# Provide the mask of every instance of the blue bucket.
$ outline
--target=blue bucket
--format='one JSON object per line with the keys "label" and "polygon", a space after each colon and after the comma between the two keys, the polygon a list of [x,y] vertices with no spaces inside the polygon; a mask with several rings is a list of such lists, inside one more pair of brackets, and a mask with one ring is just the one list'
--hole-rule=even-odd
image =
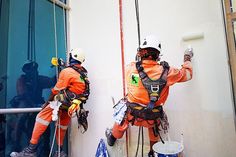
{"label": "blue bucket", "polygon": [[155,157],[183,157],[183,152],[184,148],[183,144],[179,143],[180,142],[170,141],[165,141],[165,143],[159,142],[153,145],[153,149],[155,154]]}

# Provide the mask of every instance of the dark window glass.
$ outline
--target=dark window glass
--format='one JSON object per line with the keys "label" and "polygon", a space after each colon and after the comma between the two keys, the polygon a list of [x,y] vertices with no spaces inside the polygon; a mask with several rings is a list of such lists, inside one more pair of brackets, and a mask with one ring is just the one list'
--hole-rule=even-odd
{"label": "dark window glass", "polygon": [[[20,114],[8,114],[3,117],[3,115],[0,116],[0,157],[9,157],[11,152],[15,151],[18,152],[22,151],[24,147],[26,147],[29,143],[33,129],[35,120],[37,113],[22,113]],[[55,126],[52,122],[48,127],[47,129],[41,137],[38,144],[37,151],[37,157],[45,157],[49,156],[50,150],[52,145],[53,137],[55,129]],[[65,138],[63,146],[63,150],[67,153],[67,138]],[[57,148],[56,143],[53,148],[53,152],[55,152]]]}
{"label": "dark window glass", "polygon": [[[54,10],[53,3],[47,0],[0,0],[0,108],[24,108],[39,107],[47,100],[51,88],[55,85],[56,79],[56,68],[51,66],[51,58],[55,56],[65,59],[66,57],[64,19],[64,12],[62,8],[57,6],[55,7],[56,27],[54,24]],[[0,157],[9,156],[10,151],[19,151],[27,145],[30,139],[35,119],[36,113],[22,113],[20,114],[14,114],[0,115]],[[39,151],[44,150],[41,156],[47,156],[43,153],[48,153],[52,139],[54,124],[53,124],[41,139],[41,144]],[[55,29],[57,38],[55,41]],[[58,50],[56,55],[56,49]]]}

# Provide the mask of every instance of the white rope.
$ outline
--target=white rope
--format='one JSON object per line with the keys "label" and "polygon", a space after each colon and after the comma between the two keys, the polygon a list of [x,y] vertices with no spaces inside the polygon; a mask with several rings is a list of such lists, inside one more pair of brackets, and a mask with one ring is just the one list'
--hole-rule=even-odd
{"label": "white rope", "polygon": [[[53,149],[53,148],[55,141],[57,129],[58,129],[58,157],[60,157],[60,144],[61,146],[60,139],[60,128],[59,129],[58,125],[60,126],[60,115],[58,115],[58,119],[56,123],[53,139],[50,151],[49,157],[51,157]],[[55,0],[53,2],[53,10],[54,26],[54,36],[55,46],[55,50],[56,56],[54,57],[58,58],[58,51],[57,36],[56,15],[56,4]],[[63,6],[63,14],[64,30],[65,45],[66,55],[67,53],[67,48],[66,27],[66,20],[65,16],[66,12],[65,13],[65,9]],[[59,74],[58,68],[57,67],[56,70],[56,74],[58,80]],[[68,58],[68,55],[67,56]]]}
{"label": "white rope", "polygon": [[[56,5],[55,0],[53,2],[53,12],[54,28],[54,36],[55,48],[55,52],[56,56],[54,57],[58,58],[58,54],[57,41],[57,34],[56,19]],[[58,149],[58,157],[60,157],[60,131],[58,125],[60,125],[60,116],[59,114],[58,118],[57,122],[56,122],[54,134],[52,142],[50,151],[49,156],[50,157],[51,157],[53,149],[53,148],[55,141],[57,129],[58,129],[59,132],[58,137],[59,144]],[[56,74],[58,80],[58,78],[59,72],[57,67],[56,69]]]}
{"label": "white rope", "polygon": [[66,58],[66,63],[68,63],[69,59],[68,49],[67,44],[67,37],[66,24],[66,15],[65,17],[66,13],[66,10],[63,6],[63,16],[64,30],[64,35],[65,43],[63,44],[65,44]]}
{"label": "white rope", "polygon": [[56,122],[55,129],[52,142],[50,151],[49,156],[50,157],[51,157],[52,153],[55,140],[56,135],[56,131],[58,127],[58,119]]}
{"label": "white rope", "polygon": [[[56,18],[56,4],[54,0],[53,3],[53,11],[54,25],[54,36],[55,48],[55,52],[56,56],[54,57],[58,58],[58,54],[57,39],[57,32],[56,21],[57,23]],[[58,79],[59,72],[57,67],[56,69],[56,75]]]}
{"label": "white rope", "polygon": [[[58,157],[60,157],[60,147],[61,143],[59,142],[61,142],[60,137],[60,127],[58,127]],[[60,114],[58,118],[59,126],[61,125],[60,122]]]}

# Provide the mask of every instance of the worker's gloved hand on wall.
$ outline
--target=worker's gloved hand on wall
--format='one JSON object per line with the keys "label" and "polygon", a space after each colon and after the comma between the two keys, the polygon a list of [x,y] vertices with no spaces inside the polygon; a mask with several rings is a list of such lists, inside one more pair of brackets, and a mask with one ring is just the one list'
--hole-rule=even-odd
{"label": "worker's gloved hand on wall", "polygon": [[193,48],[187,48],[184,53],[184,61],[191,61],[191,59],[193,56]]}

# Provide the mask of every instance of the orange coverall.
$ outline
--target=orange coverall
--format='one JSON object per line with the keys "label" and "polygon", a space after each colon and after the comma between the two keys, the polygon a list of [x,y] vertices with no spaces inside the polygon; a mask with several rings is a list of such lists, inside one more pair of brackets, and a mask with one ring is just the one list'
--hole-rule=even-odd
{"label": "orange coverall", "polygon": [[[147,91],[143,85],[138,73],[135,62],[131,62],[126,68],[126,80],[127,94],[128,92],[127,98],[129,102],[141,104],[146,106],[148,105],[150,101],[149,96]],[[190,61],[187,61],[183,64],[181,69],[170,67],[167,78],[167,82],[166,85],[162,91],[159,99],[156,103],[155,106],[159,106],[164,104],[168,96],[169,92],[169,86],[170,86],[178,82],[184,82],[190,80],[192,77],[192,66]],[[163,71],[163,67],[157,62],[152,60],[143,60],[142,63],[143,69],[144,67],[144,72],[152,79],[156,80],[156,79],[160,78],[161,75]],[[129,113],[128,113],[126,118],[122,124],[122,125],[115,123],[112,130],[112,135],[116,138],[118,139],[122,137],[125,131],[127,130],[129,122],[134,117]],[[142,119],[139,119],[134,121],[134,125],[139,126],[147,127],[148,128],[149,136],[150,141],[158,141],[160,137],[156,137],[153,132],[154,122],[154,120],[148,120],[148,123],[147,121]]]}
{"label": "orange coverall", "polygon": [[[76,93],[77,94],[82,94],[85,90],[85,84],[84,80],[82,80],[79,73],[72,68],[70,67],[64,69],[60,72],[58,80],[56,84],[52,90],[52,92],[55,96],[59,91],[67,88],[68,89],[72,92]],[[34,128],[30,142],[31,143],[33,144],[37,144],[41,135],[43,134],[52,120],[52,113],[53,109],[49,107],[51,106],[49,105],[48,105],[40,111],[37,116]],[[60,139],[57,139],[57,144],[62,147],[63,143],[64,137],[68,126],[70,122],[71,118],[65,110],[59,110],[58,116],[60,117],[60,124],[58,124],[58,126],[60,133]],[[75,66],[79,68],[82,66],[77,64],[73,66]],[[56,133],[57,135],[58,133],[58,129]]]}

